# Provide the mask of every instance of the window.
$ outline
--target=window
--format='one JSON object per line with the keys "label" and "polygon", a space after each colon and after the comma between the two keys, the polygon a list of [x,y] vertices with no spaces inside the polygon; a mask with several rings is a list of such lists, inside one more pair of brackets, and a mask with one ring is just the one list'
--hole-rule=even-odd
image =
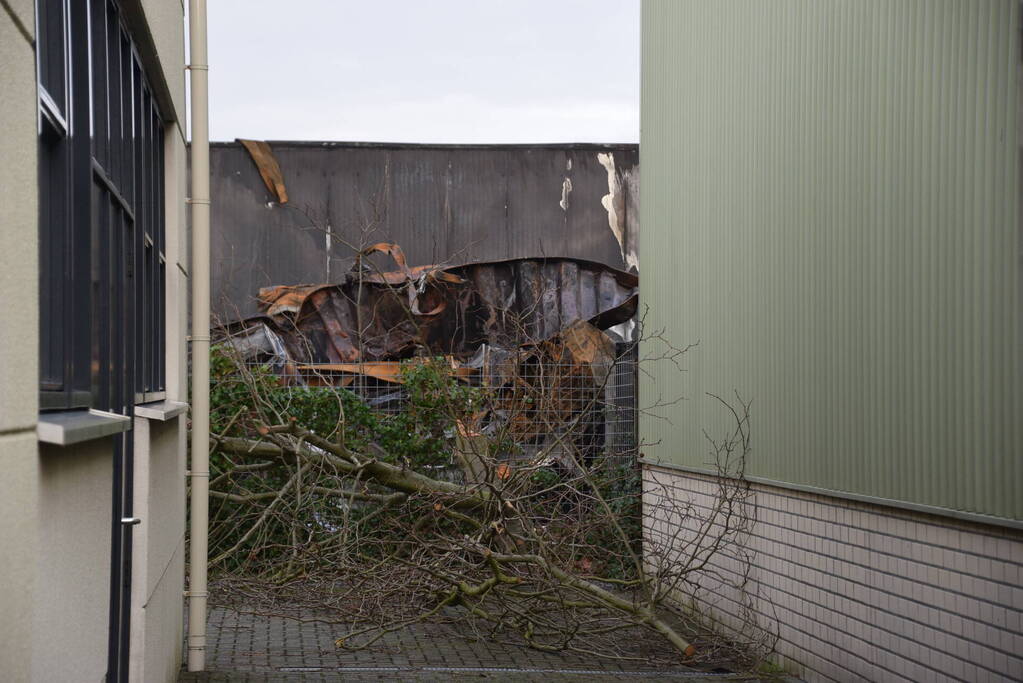
{"label": "window", "polygon": [[89,3],[65,0],[39,0],[37,12],[37,62],[39,86],[40,317],[40,384],[42,409],[91,407],[127,414],[132,404],[160,398],[165,387],[164,293],[165,267],[163,121],[135,47],[114,0],[93,0]]}

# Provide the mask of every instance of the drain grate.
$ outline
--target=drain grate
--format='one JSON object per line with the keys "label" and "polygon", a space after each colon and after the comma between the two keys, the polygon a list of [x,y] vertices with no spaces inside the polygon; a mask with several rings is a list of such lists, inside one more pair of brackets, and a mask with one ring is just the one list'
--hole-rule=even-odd
{"label": "drain grate", "polygon": [[561,668],[494,667],[386,666],[307,667],[293,666],[291,667],[278,667],[277,671],[284,673],[334,672],[354,674],[359,673],[410,673],[414,672],[449,673],[536,674],[548,674],[602,676],[639,676],[651,678],[691,678],[730,677],[734,675],[726,672],[713,672],[686,670],[630,670],[622,671]]}

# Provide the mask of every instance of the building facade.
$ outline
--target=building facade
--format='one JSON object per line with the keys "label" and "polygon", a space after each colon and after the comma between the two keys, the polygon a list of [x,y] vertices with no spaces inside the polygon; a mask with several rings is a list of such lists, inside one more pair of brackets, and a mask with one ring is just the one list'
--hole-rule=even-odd
{"label": "building facade", "polygon": [[[1021,14],[1018,0],[984,2],[780,0],[775,2],[644,0],[642,12],[642,303],[650,307],[647,323],[679,345],[698,343],[685,357],[686,374],[642,373],[641,395],[687,397],[641,422],[647,496],[672,495],[705,510],[715,496],[717,477],[707,438],[728,429],[727,415],[713,395],[751,400],[751,448],[745,471],[753,489],[753,525],[740,556],[720,555],[700,594],[723,624],[733,626],[747,597],[764,626],[776,632],[779,663],[810,680],[1018,680],[1023,678],[1023,267],[1021,263]],[[687,519],[647,519],[648,540],[655,542],[700,515]]]}
{"label": "building facade", "polygon": [[180,0],[3,0],[0,4],[0,128],[0,279],[6,294],[0,332],[0,452],[5,472],[0,481],[0,613],[0,678],[12,681],[175,681],[181,662],[184,572],[186,393],[185,345],[188,278],[185,237],[184,9]]}

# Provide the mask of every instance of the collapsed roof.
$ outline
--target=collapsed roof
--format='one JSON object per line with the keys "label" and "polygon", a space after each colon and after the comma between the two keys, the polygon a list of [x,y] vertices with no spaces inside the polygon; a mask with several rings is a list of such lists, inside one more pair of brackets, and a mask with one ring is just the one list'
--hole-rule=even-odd
{"label": "collapsed roof", "polygon": [[[565,258],[524,258],[446,266],[432,265],[409,267],[398,244],[379,243],[364,250],[342,284],[276,286],[259,290],[259,305],[262,315],[229,325],[235,332],[263,321],[285,348],[289,359],[302,364],[336,364],[396,360],[422,355],[447,355],[464,362],[476,354],[483,345],[509,349],[550,339],[580,320],[603,330],[634,318],[638,299],[638,276],[591,261]],[[372,270],[365,258],[374,253],[390,254],[398,267],[393,271]]]}

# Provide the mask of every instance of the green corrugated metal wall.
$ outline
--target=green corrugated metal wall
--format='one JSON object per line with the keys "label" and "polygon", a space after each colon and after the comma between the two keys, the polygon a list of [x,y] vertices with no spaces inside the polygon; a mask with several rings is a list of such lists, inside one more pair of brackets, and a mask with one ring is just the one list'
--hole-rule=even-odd
{"label": "green corrugated metal wall", "polygon": [[643,0],[641,246],[642,299],[649,308],[647,330],[664,327],[676,343],[700,342],[685,358],[686,374],[673,376],[666,367],[642,379],[642,403],[681,394],[688,400],[659,412],[672,421],[641,419],[646,458],[703,468],[710,452],[702,429],[721,430],[723,414],[706,393],[728,395],[734,390],[753,400],[753,456],[749,472],[764,479],[1019,520],[1023,518],[1023,340],[1017,103],[1020,19],[1018,1],[852,0]]}

